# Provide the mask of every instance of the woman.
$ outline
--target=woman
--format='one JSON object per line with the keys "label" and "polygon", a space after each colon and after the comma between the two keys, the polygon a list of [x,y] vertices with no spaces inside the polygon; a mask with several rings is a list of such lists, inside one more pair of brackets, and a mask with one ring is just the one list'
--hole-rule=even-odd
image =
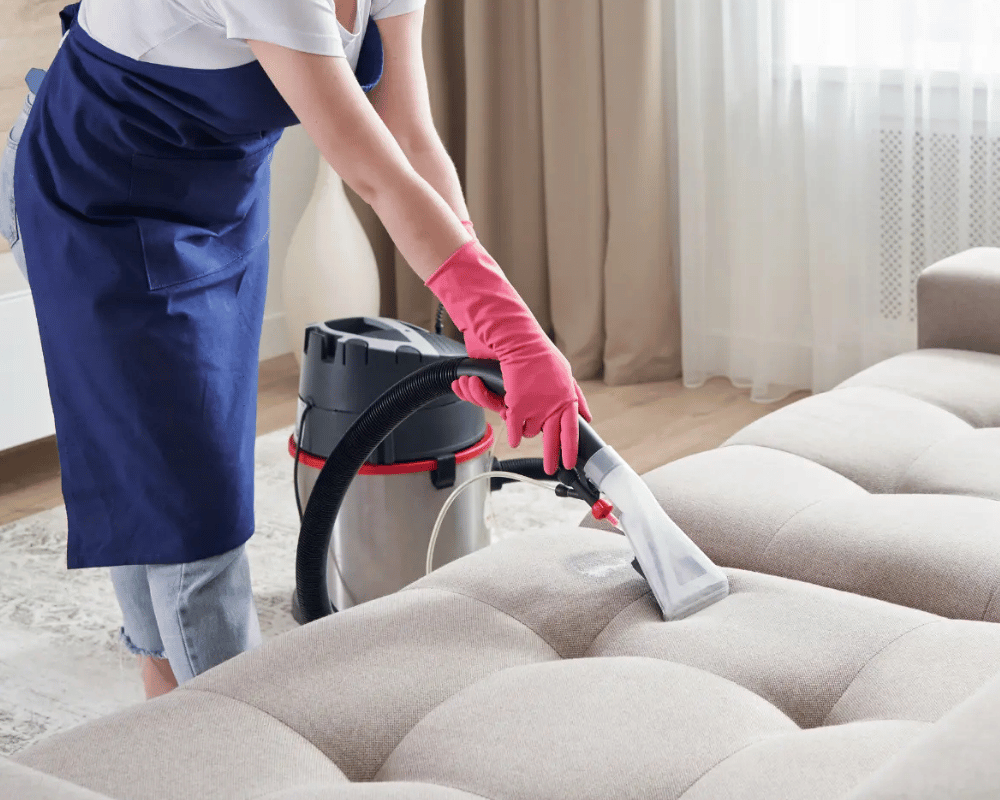
{"label": "woman", "polygon": [[433,128],[421,55],[422,0],[86,0],[61,12],[65,36],[20,136],[13,179],[17,229],[36,308],[54,414],[68,520],[68,568],[109,567],[123,615],[121,639],[138,658],[147,698],[156,696],[261,642],[244,545],[253,532],[253,480],[258,350],[266,288],[270,158],[284,128],[301,122],[329,164],[376,212],[408,263],[442,302],[464,336],[470,356],[499,360],[505,381],[505,399],[490,394],[480,380],[463,378],[453,386],[458,396],[503,414],[511,446],[543,432],[547,472],[577,462],[577,413],[591,418],[566,360],[552,344],[495,262],[475,238],[455,170]]}

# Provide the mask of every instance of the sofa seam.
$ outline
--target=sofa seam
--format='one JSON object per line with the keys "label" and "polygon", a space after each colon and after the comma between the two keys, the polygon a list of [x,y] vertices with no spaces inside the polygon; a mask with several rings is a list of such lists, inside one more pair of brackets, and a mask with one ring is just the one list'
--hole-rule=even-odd
{"label": "sofa seam", "polygon": [[[846,389],[857,388],[868,388],[907,398],[939,410],[947,414],[968,428],[964,433],[973,432],[984,429],[984,426],[976,426],[953,411],[938,404],[921,397],[916,397],[895,388],[871,385],[873,386],[860,386],[842,387]],[[899,474],[898,479],[887,494],[901,494],[900,487],[905,481],[914,465],[934,448],[958,437],[954,435],[939,440],[928,445],[913,458]]]}
{"label": "sofa seam", "polygon": [[371,774],[372,776],[366,783],[378,783],[387,781],[380,781],[377,777],[405,740],[412,734],[414,730],[439,708],[462,693],[483,680],[484,679],[480,679],[469,684],[435,703],[422,714],[402,735],[395,743],[383,760]]}
{"label": "sofa seam", "polygon": [[[727,447],[744,447],[764,449],[790,456],[794,458],[799,459],[835,475],[854,486],[860,491],[870,495],[875,494],[858,482],[835,469],[808,456],[783,447],[757,442],[734,442],[730,443],[727,441],[714,449],[718,450]],[[714,450],[703,451],[709,453]]]}
{"label": "sofa seam", "polygon": [[485,600],[460,591],[448,588],[435,586],[413,586],[404,589],[399,593],[413,591],[436,591],[445,592],[465,598],[489,607],[519,624],[535,635],[547,646],[552,650],[555,655],[561,659],[565,658],[559,650],[541,634],[536,630],[525,622],[507,611]]}
{"label": "sofa seam", "polygon": [[974,430],[986,428],[992,426],[979,426],[970,421],[955,411],[939,403],[925,397],[913,395],[896,387],[878,384],[866,384],[864,385],[838,386],[828,391],[835,391],[839,389],[861,389],[865,388],[878,390],[909,398],[926,404],[949,414],[970,427]]}
{"label": "sofa seam", "polygon": [[279,718],[270,712],[252,703],[217,690],[191,687],[181,685],[179,689],[186,692],[197,692],[227,699],[239,704],[253,709],[265,715],[293,733],[312,748],[343,775],[347,782],[351,782],[342,768],[317,745],[287,722]]}
{"label": "sofa seam", "polygon": [[[541,634],[521,619],[487,601],[454,589],[434,586],[411,586],[404,589],[399,592],[422,591],[430,590],[446,592],[478,602],[491,608],[508,617],[526,628],[537,636],[561,659],[567,658]],[[648,589],[617,612],[596,634],[590,644],[583,652],[583,657],[587,657],[597,640],[604,632],[612,624],[623,614],[637,603],[652,595],[652,589]]]}
{"label": "sofa seam", "polygon": [[653,593],[651,588],[618,611],[596,634],[590,644],[584,652],[582,657],[594,657],[590,655],[593,648],[600,636],[621,616],[639,602],[649,597]]}
{"label": "sofa seam", "polygon": [[[278,722],[310,745],[346,777],[348,782],[353,783],[340,766],[309,739],[289,724],[265,710],[251,703],[214,690],[183,687],[187,691],[196,691],[227,698],[257,710]],[[544,637],[520,619],[486,601],[455,590],[439,587],[419,587],[415,586],[400,590],[400,592],[433,590],[457,595],[489,607],[519,624],[539,638],[560,659],[565,658]],[[379,766],[372,774],[377,775],[408,735],[432,712],[457,695],[453,694],[443,699],[428,709],[402,736]],[[492,800],[485,796],[483,800]]]}
{"label": "sofa seam", "polygon": [[838,697],[832,704],[827,714],[823,719],[818,727],[824,727],[828,725],[828,721],[836,707],[843,699],[863,672],[880,656],[890,647],[903,638],[909,635],[917,630],[932,624],[939,624],[948,620],[935,618],[916,625],[901,633],[882,646],[879,650],[872,654],[858,670]]}
{"label": "sofa seam", "polygon": [[[487,676],[474,681],[461,688],[430,706],[400,737],[378,767],[371,773],[372,777],[364,782],[373,784],[387,782],[376,778],[403,743],[427,718],[444,705],[483,681],[512,668],[508,667],[496,671]],[[465,791],[452,786],[447,786],[458,791]],[[490,797],[483,800],[492,800]],[[527,665],[521,663],[522,667]],[[436,784],[443,786],[445,784]]]}
{"label": "sofa seam", "polygon": [[[942,439],[932,443],[919,452],[900,473],[899,479],[884,491],[873,491],[828,465],[807,456],[784,447],[769,444],[754,442],[736,442],[731,444],[725,443],[717,448],[742,446],[763,448],[795,457],[826,470],[851,483],[860,490],[870,495],[925,494],[929,492],[900,492],[899,488],[911,469],[928,451],[955,437],[949,437],[949,439]],[[971,431],[983,430],[969,426]],[[964,421],[956,417],[960,422]]]}
{"label": "sofa seam", "polygon": [[922,403],[945,413],[974,430],[978,427],[952,410],[928,399],[911,394],[896,387],[876,384],[864,384],[847,386],[839,385],[819,394],[824,394],[835,391],[866,390],[873,390],[909,399],[918,403]]}
{"label": "sofa seam", "polygon": [[[729,760],[748,749],[771,739],[779,738],[787,736],[794,736],[796,732],[782,732],[760,738],[750,742],[728,754],[712,765],[696,778],[676,796],[675,800],[683,800],[684,796],[706,777]],[[803,729],[799,728],[798,733],[802,733]]]}
{"label": "sofa seam", "polygon": [[[827,496],[815,500],[803,506],[790,515],[778,528],[772,535],[763,549],[760,554],[760,562],[762,567],[766,567],[767,563],[768,551],[772,546],[782,531],[796,519],[809,510],[822,503],[829,501],[833,497]],[[864,489],[864,487],[859,487],[870,497],[871,493]]]}
{"label": "sofa seam", "polygon": [[1000,580],[997,580],[994,584],[988,597],[982,614],[979,620],[984,622],[988,621],[986,618],[994,599],[997,595],[998,591],[1000,588]]}
{"label": "sofa seam", "polygon": [[[960,423],[964,425],[971,431],[984,430],[991,426],[977,426],[971,423],[953,411],[923,398],[914,396],[893,388],[874,385],[864,386],[838,386],[827,391],[811,396],[816,397],[836,391],[849,391],[853,389],[871,389],[906,398],[938,410],[950,416]],[[788,449],[767,444],[747,442],[732,442],[728,439],[720,447],[743,445],[763,447],[769,449],[799,457],[825,468],[856,485],[870,494],[883,494],[870,491],[860,484],[826,465]],[[900,477],[886,494],[899,494],[899,487],[907,476],[910,470],[926,453],[943,442],[956,437],[952,436],[947,439],[941,439],[929,445],[914,457],[900,473]],[[742,433],[745,428],[735,434]]]}
{"label": "sofa seam", "polygon": [[[425,786],[438,787],[463,793],[473,798],[479,798],[483,800],[495,800],[495,799],[482,794],[448,784],[436,782],[408,780],[394,781],[352,781],[348,779],[348,785],[374,785],[390,783],[402,783],[419,784]],[[286,788],[255,795],[246,800],[268,800],[268,798],[285,796],[290,788]],[[292,788],[298,790],[316,786],[327,788],[331,785],[341,785],[339,784],[321,784],[313,782],[303,784],[299,784]]]}
{"label": "sofa seam", "polygon": [[[976,425],[961,416],[954,411],[939,404],[922,397],[917,397],[892,387],[872,385],[867,387],[843,387],[848,389],[853,388],[872,388],[892,394],[908,398],[937,409],[949,415],[964,425],[970,430],[965,433],[988,429],[992,426]],[[900,494],[900,487],[908,476],[911,469],[919,461],[932,449],[948,441],[954,440],[957,436],[951,436],[933,443],[924,448],[900,473],[900,477],[892,488],[891,494]]]}
{"label": "sofa seam", "polygon": [[[921,452],[917,454],[900,474],[899,478],[893,486],[890,493],[896,495],[911,493],[909,492],[903,492],[899,489],[905,482],[914,466],[928,453],[935,448],[947,442],[953,441],[958,437],[952,436],[947,438],[941,439],[925,447]],[[943,494],[940,492],[912,492],[915,494]],[[971,431],[981,430],[969,425]]]}

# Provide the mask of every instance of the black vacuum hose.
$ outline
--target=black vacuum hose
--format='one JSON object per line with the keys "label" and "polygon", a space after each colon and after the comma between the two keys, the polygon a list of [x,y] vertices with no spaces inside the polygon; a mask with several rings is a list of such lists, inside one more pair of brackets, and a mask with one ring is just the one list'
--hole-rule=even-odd
{"label": "black vacuum hose", "polygon": [[[547,474],[544,470],[544,460],[540,458],[518,458],[502,460],[494,458],[491,470],[511,472],[538,480],[547,481],[553,481],[557,480],[555,476]],[[496,476],[490,478],[490,490],[495,491],[510,483],[515,482],[516,479]]]}
{"label": "black vacuum hose", "polygon": [[[330,600],[326,577],[327,558],[333,527],[344,497],[355,476],[380,443],[402,422],[425,405],[452,392],[452,383],[460,376],[480,377],[489,390],[501,396],[505,394],[499,361],[460,357],[435,362],[408,375],[387,390],[360,416],[335,447],[319,474],[304,511],[297,549],[295,602],[300,620],[305,623],[324,617],[335,611]],[[561,464],[555,477],[546,475],[543,479],[556,480],[572,488],[578,498],[592,504],[599,499],[599,491],[582,473],[583,465],[605,444],[584,419],[580,418],[579,453],[576,470],[566,470]],[[540,459],[517,459],[511,461],[532,462]]]}

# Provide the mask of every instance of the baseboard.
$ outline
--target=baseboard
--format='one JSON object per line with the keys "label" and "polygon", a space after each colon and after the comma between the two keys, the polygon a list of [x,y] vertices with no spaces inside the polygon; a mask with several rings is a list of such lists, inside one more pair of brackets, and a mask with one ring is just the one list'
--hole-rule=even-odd
{"label": "baseboard", "polygon": [[283,312],[277,312],[265,316],[261,335],[259,360],[261,361],[283,355],[292,352],[285,324],[285,316]]}

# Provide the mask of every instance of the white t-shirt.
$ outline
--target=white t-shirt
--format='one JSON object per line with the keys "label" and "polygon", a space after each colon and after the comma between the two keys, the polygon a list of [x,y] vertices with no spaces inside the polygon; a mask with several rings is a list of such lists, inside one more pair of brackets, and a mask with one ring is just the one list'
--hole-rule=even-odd
{"label": "white t-shirt", "polygon": [[410,12],[423,7],[426,0],[358,0],[354,31],[348,31],[337,21],[334,0],[83,0],[76,21],[96,41],[116,52],[140,61],[187,68],[218,69],[240,66],[256,60],[246,39],[266,41],[304,52],[347,58],[352,68],[356,69],[361,45],[370,17],[380,19]]}

